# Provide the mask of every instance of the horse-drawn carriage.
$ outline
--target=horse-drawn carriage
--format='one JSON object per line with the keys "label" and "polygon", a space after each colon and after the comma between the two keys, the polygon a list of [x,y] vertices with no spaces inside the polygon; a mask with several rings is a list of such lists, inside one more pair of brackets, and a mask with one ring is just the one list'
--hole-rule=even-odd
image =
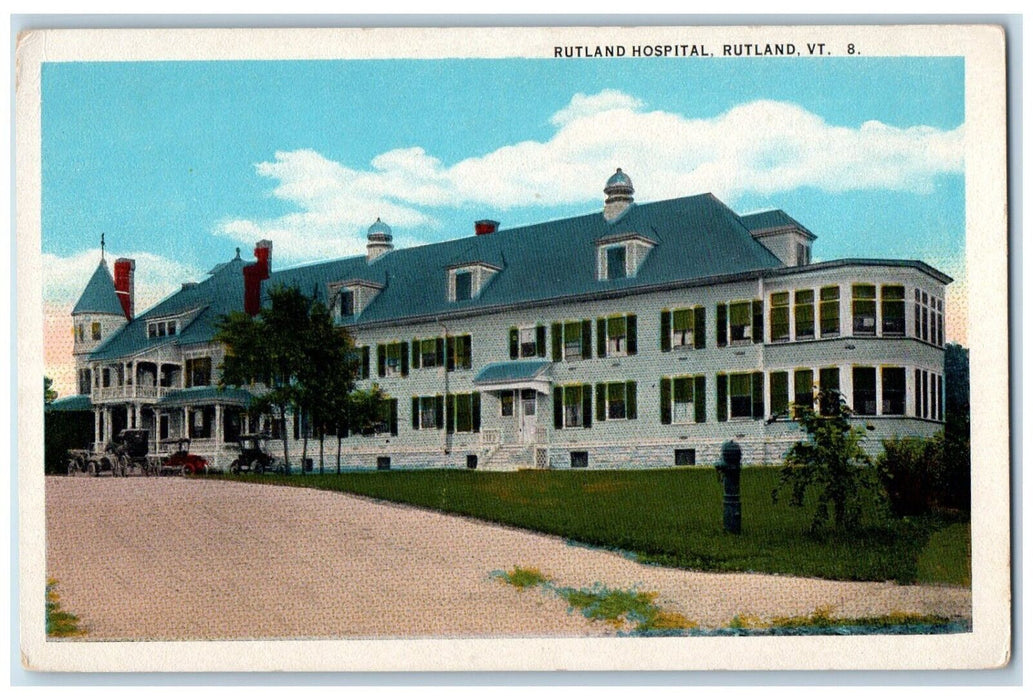
{"label": "horse-drawn carriage", "polygon": [[72,475],[82,474],[96,476],[104,472],[110,472],[112,476],[126,476],[136,473],[144,475],[183,474],[189,466],[196,467],[196,460],[204,460],[188,453],[183,449],[178,459],[174,459],[179,453],[169,456],[164,456],[149,453],[149,431],[140,429],[124,429],[99,452],[90,452],[86,450],[69,450],[67,474]]}

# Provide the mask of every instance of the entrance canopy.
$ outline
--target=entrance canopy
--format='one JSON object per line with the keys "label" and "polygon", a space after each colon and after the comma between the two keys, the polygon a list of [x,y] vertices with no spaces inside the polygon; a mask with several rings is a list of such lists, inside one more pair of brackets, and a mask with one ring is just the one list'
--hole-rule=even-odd
{"label": "entrance canopy", "polygon": [[533,389],[540,393],[549,394],[552,379],[548,372],[552,362],[539,360],[493,363],[485,366],[474,379],[474,384],[483,390],[495,392],[524,389]]}

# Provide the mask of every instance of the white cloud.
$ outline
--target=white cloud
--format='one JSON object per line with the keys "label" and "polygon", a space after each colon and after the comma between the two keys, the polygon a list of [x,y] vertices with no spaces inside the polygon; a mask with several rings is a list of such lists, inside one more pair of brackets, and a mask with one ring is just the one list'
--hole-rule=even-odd
{"label": "white cloud", "polygon": [[295,205],[295,212],[270,220],[233,219],[221,223],[217,232],[248,244],[262,237],[272,238],[289,262],[363,252],[366,227],[379,216],[397,231],[440,225],[431,210],[436,207],[483,206],[497,210],[520,206],[601,203],[603,182],[618,165],[631,175],[641,202],[711,191],[730,204],[749,192],[766,195],[807,186],[830,192],[875,189],[930,193],[939,174],[962,171],[963,126],[947,132],[926,126],[897,127],[871,121],[854,128],[830,125],[817,115],[791,103],[763,100],[742,104],[712,118],[696,119],[661,110],[647,111],[639,99],[615,90],[605,90],[593,95],[577,94],[549,120],[557,129],[549,141],[522,141],[448,166],[419,146],[389,151],[375,157],[367,169],[355,170],[309,150],[277,152],[273,161],[257,164],[257,173],[276,182],[271,195]]}
{"label": "white cloud", "polygon": [[[109,250],[107,256],[109,270],[113,271],[113,262],[118,257],[133,258],[136,262],[134,278],[135,308],[138,314],[152,306],[179,288],[183,282],[203,279],[203,271],[159,255],[142,252],[113,253]],[[100,259],[100,249],[89,249],[67,258],[47,253],[43,253],[43,300],[48,305],[67,307],[69,313],[96,269]]]}

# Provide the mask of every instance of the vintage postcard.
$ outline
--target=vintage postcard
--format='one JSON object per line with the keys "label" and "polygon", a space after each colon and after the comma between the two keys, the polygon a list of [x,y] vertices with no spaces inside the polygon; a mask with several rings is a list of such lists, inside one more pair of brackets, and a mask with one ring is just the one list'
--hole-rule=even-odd
{"label": "vintage postcard", "polygon": [[951,669],[1001,667],[1010,655],[1005,33],[992,26],[631,27],[36,31],[20,36],[17,57],[17,171],[20,574],[20,640],[25,668],[50,671],[369,670]]}

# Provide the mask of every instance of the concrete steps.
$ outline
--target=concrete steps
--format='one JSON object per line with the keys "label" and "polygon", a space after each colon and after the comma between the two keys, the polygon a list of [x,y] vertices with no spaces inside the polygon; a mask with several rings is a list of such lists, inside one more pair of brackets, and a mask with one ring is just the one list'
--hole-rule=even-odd
{"label": "concrete steps", "polygon": [[519,444],[517,445],[501,445],[492,452],[484,462],[484,469],[491,471],[514,471],[518,469],[528,469],[534,467],[534,446]]}

